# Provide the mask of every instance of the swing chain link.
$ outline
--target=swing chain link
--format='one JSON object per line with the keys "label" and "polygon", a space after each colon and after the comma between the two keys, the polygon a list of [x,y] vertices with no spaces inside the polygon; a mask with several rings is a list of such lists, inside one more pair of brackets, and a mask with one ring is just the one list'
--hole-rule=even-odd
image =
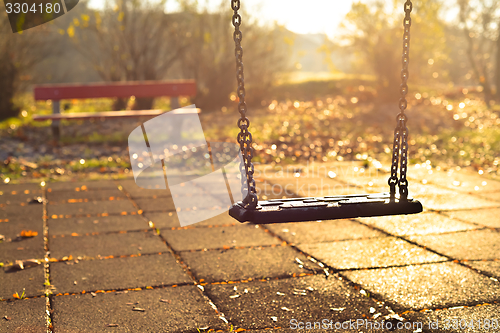
{"label": "swing chain link", "polygon": [[[396,187],[396,183],[399,187],[400,200],[406,201],[408,194],[408,182],[406,176],[407,170],[408,148],[408,139],[409,131],[406,125],[408,119],[405,113],[407,106],[406,96],[408,92],[408,87],[407,82],[409,75],[408,67],[409,63],[410,32],[411,22],[411,12],[413,6],[411,0],[406,0],[404,7],[405,15],[403,23],[404,23],[402,66],[401,75],[402,83],[400,87],[400,91],[401,97],[399,101],[400,112],[397,117],[397,125],[394,134],[393,153],[392,157],[391,176],[388,182],[390,189],[391,200],[395,200]],[[399,181],[397,176],[399,160],[400,160],[400,176]]]}
{"label": "swing chain link", "polygon": [[238,121],[238,126],[240,129],[240,133],[238,133],[237,140],[239,144],[243,158],[240,164],[240,170],[242,174],[246,175],[246,179],[242,176],[242,193],[244,197],[243,204],[250,209],[256,209],[258,201],[256,193],[256,184],[253,178],[254,172],[254,166],[252,162],[253,153],[252,142],[252,136],[249,130],[250,122],[246,115],[247,108],[245,100],[244,74],[243,57],[243,50],[241,43],[243,36],[240,27],[242,20],[238,12],[241,6],[240,0],[231,0],[231,7],[233,11],[232,22],[235,29],[233,36],[235,44],[236,70],[236,76],[238,85],[237,94],[239,100],[238,109],[241,117]]}

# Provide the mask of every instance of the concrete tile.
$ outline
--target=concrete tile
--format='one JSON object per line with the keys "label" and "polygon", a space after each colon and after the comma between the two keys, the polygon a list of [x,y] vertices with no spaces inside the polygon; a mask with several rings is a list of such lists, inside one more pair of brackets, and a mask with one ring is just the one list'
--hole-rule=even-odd
{"label": "concrete tile", "polygon": [[[0,184],[0,196],[9,194],[11,195],[22,194],[20,193],[29,194],[41,194],[41,187],[39,182],[35,183],[15,184]],[[28,193],[25,192],[28,191]]]}
{"label": "concrete tile", "polygon": [[417,246],[411,244],[403,240],[392,237],[384,237],[370,239],[314,244],[303,244],[298,246],[302,251],[331,266],[338,269],[366,268],[375,267],[382,267],[441,261],[446,260],[445,258],[425,250]]}
{"label": "concrete tile", "polygon": [[359,221],[381,229],[393,235],[400,236],[415,235],[439,233],[459,231],[469,230],[478,228],[478,226],[452,219],[437,213],[428,212],[418,214],[408,215],[389,216],[365,218],[358,218]]}
{"label": "concrete tile", "polygon": [[43,214],[43,205],[38,204],[34,205],[27,205],[23,206],[17,205],[9,205],[4,207],[0,207],[0,220],[9,219],[9,220],[29,218],[37,217],[38,218],[42,218]]}
{"label": "concrete tile", "polygon": [[0,195],[0,205],[23,205],[23,206],[28,204],[34,199],[38,199],[36,198],[42,197],[42,191],[40,190],[41,191],[36,191],[38,193],[31,193],[35,191],[28,191],[27,190],[28,194],[22,193],[14,195],[6,194]]}
{"label": "concrete tile", "polygon": [[93,215],[102,214],[120,214],[124,212],[128,213],[137,211],[130,201],[122,200],[116,201],[96,201],[79,203],[57,204],[58,205],[48,204],[47,209],[49,218],[55,218],[56,215],[59,218],[66,217],[70,217],[89,214]]}
{"label": "concrete tile", "polygon": [[23,239],[19,241],[0,242],[0,262],[6,263],[7,262],[14,262],[15,260],[38,259],[43,259],[45,254],[44,247],[43,237],[40,233],[37,237]]}
{"label": "concrete tile", "polygon": [[175,251],[199,250],[206,249],[213,249],[227,247],[246,247],[253,246],[278,245],[282,242],[278,238],[271,236],[260,227],[255,225],[235,225],[237,226],[225,227],[201,228],[195,228],[175,230],[160,230],[162,234]]}
{"label": "concrete tile", "polygon": [[418,310],[428,308],[440,308],[464,304],[483,302],[491,302],[498,299],[500,295],[500,284],[467,268],[450,262],[383,269],[363,270],[345,272],[341,273],[356,283],[360,284],[368,290],[381,296],[388,300],[401,309],[411,309]]}
{"label": "concrete tile", "polygon": [[178,228],[180,227],[180,223],[177,216],[176,212],[168,212],[160,213],[144,212],[143,215],[152,222],[153,222],[156,228]]}
{"label": "concrete tile", "polygon": [[471,231],[438,235],[415,236],[411,236],[410,239],[415,242],[428,248],[455,259],[500,259],[500,233],[490,230],[479,230],[475,231]]}
{"label": "concrete tile", "polygon": [[298,258],[304,262],[309,268],[319,270],[319,267],[311,262],[304,256],[289,247],[283,246],[274,247],[239,249],[190,252],[181,252],[182,259],[188,266],[197,279],[203,279],[208,282],[213,281],[221,281],[268,278],[280,276],[291,276],[295,274],[308,273],[312,272],[304,268],[300,268],[294,258]]}
{"label": "concrete tile", "polygon": [[84,291],[110,290],[134,288],[140,287],[170,285],[188,283],[193,281],[187,276],[171,254],[167,252],[161,255],[148,255],[137,257],[117,258],[102,260],[85,260],[76,262],[67,262],[51,263],[50,270],[51,284],[56,287],[55,294],[60,293],[78,293]]}
{"label": "concrete tile", "polygon": [[412,167],[409,173],[413,178],[420,179],[426,179],[429,183],[444,187],[457,191],[468,193],[482,193],[498,191],[500,190],[500,182],[487,178],[483,175],[479,175],[476,171],[474,173],[461,170],[460,171],[450,170],[448,172],[432,170],[432,175],[422,168],[417,169]]}
{"label": "concrete tile", "polygon": [[168,249],[158,236],[152,231],[144,232],[141,231],[137,232],[132,232],[116,234],[101,234],[92,236],[64,237],[49,238],[50,249],[52,258],[60,258],[71,255],[75,258],[79,256],[83,257],[112,256],[165,252]]}
{"label": "concrete tile", "polygon": [[72,218],[51,220],[48,220],[48,224],[51,235],[70,235],[74,233],[83,235],[87,233],[100,233],[124,231],[144,230],[149,228],[148,224],[144,218],[138,215],[129,215],[125,216],[89,217]]}
{"label": "concrete tile", "polygon": [[145,198],[133,199],[136,203],[143,211],[148,212],[175,212],[176,209],[172,197],[158,197],[156,198]]}
{"label": "concrete tile", "polygon": [[[205,286],[208,295],[225,315],[229,321],[237,327],[248,329],[257,329],[282,327],[275,332],[289,332],[281,330],[294,327],[293,319],[304,322],[315,322],[326,318],[326,324],[360,319],[371,318],[370,307],[385,314],[384,309],[370,298],[363,295],[345,282],[334,276],[327,279],[321,275],[297,278],[266,281],[255,281],[248,283],[217,285],[209,285]],[[339,311],[333,311],[332,308],[337,309],[344,309]],[[337,331],[333,329],[328,331]]]}
{"label": "concrete tile", "polygon": [[499,259],[494,261],[467,261],[463,263],[466,265],[472,267],[482,272],[484,272],[500,278],[500,263]]}
{"label": "concrete tile", "polygon": [[61,191],[83,191],[87,190],[92,191],[106,189],[116,189],[117,185],[115,181],[111,180],[98,180],[96,181],[87,181],[65,182],[49,182],[46,186],[48,192]]}
{"label": "concrete tile", "polygon": [[124,192],[121,192],[117,187],[112,189],[93,190],[77,191],[53,191],[47,193],[47,198],[51,204],[58,203],[68,203],[75,202],[86,199],[90,201],[103,201],[110,200],[123,199],[128,200]]}
{"label": "concrete tile", "polygon": [[23,270],[10,272],[4,269],[0,270],[0,299],[13,299],[13,294],[17,292],[20,296],[25,288],[25,296],[28,297],[39,296],[44,295],[44,282],[45,282],[43,265],[39,265],[34,267],[26,268]]}
{"label": "concrete tile", "polygon": [[487,332],[497,332],[500,328],[500,304],[489,304],[479,306],[461,307],[446,309],[423,313],[413,313],[403,316],[412,321],[417,321],[422,322],[425,328],[429,329],[433,332],[462,332],[466,333]]}
{"label": "concrete tile", "polygon": [[450,211],[444,213],[453,218],[472,223],[493,228],[500,228],[500,208],[494,208],[492,209],[482,209],[468,210]]}
{"label": "concrete tile", "polygon": [[302,197],[316,197],[338,195],[342,195],[362,193],[362,190],[358,187],[324,177],[309,177],[305,176],[295,177],[287,177],[265,178],[269,182],[268,184],[262,183],[259,188],[259,196],[266,195],[267,197],[274,196],[281,198],[282,196],[291,197],[295,195]]}
{"label": "concrete tile", "polygon": [[458,195],[456,191],[447,190],[443,190],[436,193],[428,193],[418,196],[418,200],[423,204],[425,210],[431,209],[438,210],[445,210],[468,209],[499,207],[500,203],[483,199],[476,196],[461,193]]}
{"label": "concrete tile", "polygon": [[265,227],[278,235],[290,243],[297,244],[307,244],[340,240],[365,238],[374,237],[380,237],[385,236],[383,233],[349,220],[334,220],[332,221],[306,222],[279,224],[273,224],[265,225]]}
{"label": "concrete tile", "polygon": [[[155,227],[160,228],[180,228],[181,226],[177,216],[176,212],[145,212],[144,216],[155,224]],[[194,224],[187,227],[192,228],[210,226],[227,226],[241,225],[243,224],[229,216],[227,212],[221,214]]]}
{"label": "concrete tile", "polygon": [[118,180],[119,185],[121,185],[125,191],[129,193],[132,198],[155,197],[153,196],[160,197],[171,196],[169,189],[159,189],[154,183],[148,188],[145,189],[138,187],[133,179],[128,179],[126,180]]}
{"label": "concrete tile", "polygon": [[10,320],[6,320],[2,318],[2,322],[0,327],[0,331],[4,332],[27,333],[47,333],[45,314],[45,297],[30,299],[22,300],[18,300],[11,302],[0,302],[0,314],[10,318]]}
{"label": "concrete tile", "polygon": [[[94,298],[90,294],[53,297],[53,323],[56,331],[62,333],[84,333],[109,331],[128,332],[196,332],[196,328],[209,327],[215,330],[227,328],[195,286],[184,286],[175,288],[169,287],[151,290],[145,290],[118,294],[112,293],[100,293]],[[108,324],[118,324],[117,328],[107,328]],[[142,308],[144,312],[131,310],[135,307]],[[126,304],[139,302],[136,304]]]}

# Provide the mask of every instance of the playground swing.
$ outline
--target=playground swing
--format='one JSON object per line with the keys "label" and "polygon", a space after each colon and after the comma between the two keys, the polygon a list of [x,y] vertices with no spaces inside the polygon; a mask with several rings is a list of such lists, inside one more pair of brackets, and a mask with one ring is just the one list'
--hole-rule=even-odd
{"label": "playground swing", "polygon": [[[401,97],[399,103],[400,112],[397,116],[397,123],[394,133],[391,173],[388,183],[390,189],[389,193],[368,194],[333,196],[281,199],[258,201],[256,190],[256,184],[253,178],[254,173],[252,140],[252,136],[249,130],[250,122],[246,115],[245,91],[242,56],[243,50],[241,44],[243,34],[240,30],[241,18],[238,12],[241,4],[239,0],[231,0],[231,6],[233,10],[232,23],[235,28],[233,36],[235,42],[236,72],[238,85],[237,94],[239,98],[238,110],[241,116],[237,123],[240,130],[237,139],[240,146],[242,157],[240,168],[242,175],[242,188],[243,200],[234,204],[229,211],[230,216],[241,222],[251,222],[255,224],[295,222],[351,218],[422,213],[422,206],[420,202],[408,196],[408,181],[406,177],[408,153],[408,138],[407,117],[405,113],[407,106],[406,96],[408,92],[408,73],[412,1],[407,0],[404,5],[405,16],[404,21],[403,49],[400,93]],[[398,180],[398,163],[400,168],[400,176]],[[396,195],[396,186],[400,188]]]}

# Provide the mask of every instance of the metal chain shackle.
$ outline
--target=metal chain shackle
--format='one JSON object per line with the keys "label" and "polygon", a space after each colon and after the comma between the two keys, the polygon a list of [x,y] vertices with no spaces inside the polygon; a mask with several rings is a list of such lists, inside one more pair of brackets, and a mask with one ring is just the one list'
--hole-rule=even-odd
{"label": "metal chain shackle", "polygon": [[[393,152],[392,157],[391,176],[388,181],[390,188],[391,199],[395,199],[396,183],[399,187],[400,200],[406,200],[408,195],[408,182],[406,176],[407,171],[408,149],[408,139],[409,131],[406,125],[408,119],[405,113],[407,106],[406,96],[408,92],[408,87],[407,82],[409,75],[408,67],[409,63],[410,33],[412,4],[411,0],[407,0],[404,5],[405,16],[403,23],[404,28],[401,78],[402,82],[400,86],[400,91],[401,97],[399,101],[399,106],[400,112],[397,117],[397,123],[394,135]],[[400,176],[399,181],[397,173],[399,160],[400,162]]]}
{"label": "metal chain shackle", "polygon": [[243,50],[241,43],[243,36],[240,27],[242,20],[238,12],[241,6],[240,0],[231,0],[231,7],[233,11],[232,22],[235,29],[233,36],[235,44],[236,70],[236,76],[238,85],[237,94],[239,100],[238,109],[241,117],[238,121],[238,126],[240,129],[240,133],[238,133],[237,140],[240,145],[241,152],[243,158],[240,164],[240,171],[246,175],[246,179],[242,178],[242,193],[244,197],[243,203],[249,208],[253,209],[257,207],[258,199],[256,193],[256,184],[253,178],[254,172],[254,166],[252,162],[253,153],[252,142],[252,136],[249,130],[250,122],[246,115],[247,108],[245,100],[244,74],[243,57]]}

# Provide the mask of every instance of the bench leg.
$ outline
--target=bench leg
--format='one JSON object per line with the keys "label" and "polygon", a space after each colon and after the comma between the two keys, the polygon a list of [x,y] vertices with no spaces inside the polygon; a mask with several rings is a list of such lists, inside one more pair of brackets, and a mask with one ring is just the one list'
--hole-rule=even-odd
{"label": "bench leg", "polygon": [[[53,120],[51,125],[53,138],[57,143],[60,139],[60,121],[58,120]],[[53,114],[59,114],[60,112],[60,101],[58,100],[53,100],[52,102],[53,110]]]}

